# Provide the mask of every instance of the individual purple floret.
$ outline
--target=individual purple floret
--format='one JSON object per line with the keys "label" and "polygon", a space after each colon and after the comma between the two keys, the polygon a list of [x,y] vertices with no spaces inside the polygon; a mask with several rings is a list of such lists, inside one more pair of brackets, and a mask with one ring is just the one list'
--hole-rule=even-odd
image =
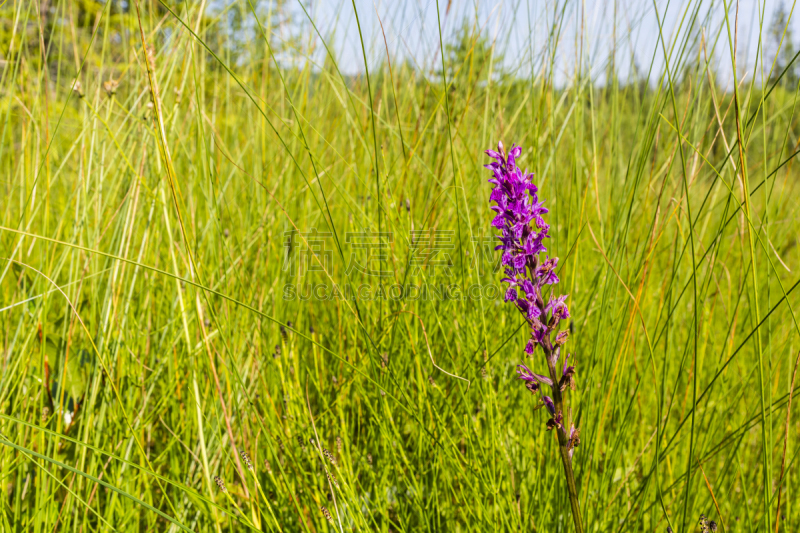
{"label": "individual purple floret", "polygon": [[[524,381],[528,390],[539,395],[550,416],[546,424],[548,430],[556,429],[564,467],[576,530],[582,532],[577,490],[571,464],[574,448],[578,446],[580,432],[569,420],[569,411],[564,410],[562,392],[575,389],[575,366],[567,364],[570,356],[566,354],[559,377],[556,364],[569,335],[569,330],[558,331],[560,322],[570,317],[566,295],[558,294],[554,287],[560,282],[556,272],[558,257],[541,256],[547,249],[544,244],[549,235],[550,227],[542,217],[548,212],[538,194],[538,187],[532,183],[533,175],[519,169],[515,162],[522,152],[521,147],[513,145],[507,154],[501,142],[496,150],[487,150],[486,154],[495,160],[486,166],[494,175],[488,180],[493,186],[489,199],[496,204],[490,207],[496,213],[491,225],[501,232],[497,237],[501,243],[494,249],[502,251],[502,261],[505,276],[500,280],[508,285],[503,300],[513,303],[530,326],[530,337],[524,348],[526,355],[533,355],[538,345],[544,354],[550,377],[535,373],[523,364],[517,366],[518,377]],[[551,395],[544,395],[543,386],[550,387]]]}
{"label": "individual purple floret", "polygon": [[526,387],[534,393],[540,390],[540,384],[546,384],[552,387],[552,380],[542,375],[534,373],[524,364],[521,364],[517,366],[518,377],[526,382]]}

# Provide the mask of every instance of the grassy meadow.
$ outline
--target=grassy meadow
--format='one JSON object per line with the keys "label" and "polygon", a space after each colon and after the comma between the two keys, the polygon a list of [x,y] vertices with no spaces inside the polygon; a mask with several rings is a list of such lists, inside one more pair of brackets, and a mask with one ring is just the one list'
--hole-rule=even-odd
{"label": "grassy meadow", "polygon": [[[552,228],[547,253],[559,256],[560,291],[570,294],[570,351],[577,366],[577,387],[568,404],[582,434],[573,459],[585,531],[698,531],[701,512],[727,532],[800,531],[799,409],[792,402],[800,343],[798,269],[798,80],[792,42],[768,20],[757,21],[758,64],[731,65],[731,51],[739,49],[735,3],[703,0],[656,4],[661,21],[667,8],[673,15],[655,46],[631,59],[629,44],[612,55],[590,54],[580,1],[514,2],[519,17],[535,19],[538,39],[520,59],[480,16],[458,20],[450,1],[437,4],[441,46],[421,57],[400,56],[391,38],[383,39],[372,3],[356,2],[363,53],[369,68],[340,62],[335,20],[320,20],[306,2],[123,2],[7,0],[0,7],[0,532],[182,531],[574,531],[554,433],[514,370],[521,361],[542,372],[541,352],[524,359],[528,329],[513,305],[503,303],[483,150],[502,142],[524,146],[519,165],[535,173]],[[621,4],[608,0],[606,10],[618,9],[619,40],[629,31]],[[353,17],[354,3],[339,8]],[[385,29],[407,23],[388,19]]]}

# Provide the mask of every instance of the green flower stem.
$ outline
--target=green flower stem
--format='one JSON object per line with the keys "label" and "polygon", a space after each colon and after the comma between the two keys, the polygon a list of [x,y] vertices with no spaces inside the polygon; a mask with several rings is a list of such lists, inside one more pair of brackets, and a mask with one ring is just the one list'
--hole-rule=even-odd
{"label": "green flower stem", "polygon": [[552,392],[553,402],[555,406],[556,413],[561,412],[564,417],[563,428],[556,428],[559,446],[559,450],[564,470],[575,530],[578,533],[584,533],[581,516],[579,500],[570,456],[567,448],[568,444],[568,437],[566,429],[569,425],[568,415],[564,408],[563,398],[559,386],[559,379],[555,367],[555,363],[552,359],[552,350],[543,346],[548,363],[550,377],[553,381]]}

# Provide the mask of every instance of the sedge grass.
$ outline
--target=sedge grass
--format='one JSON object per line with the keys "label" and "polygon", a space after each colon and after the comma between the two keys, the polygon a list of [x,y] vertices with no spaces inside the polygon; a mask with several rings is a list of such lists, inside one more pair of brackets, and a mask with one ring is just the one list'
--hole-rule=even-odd
{"label": "sedge grass", "polygon": [[[337,61],[331,24],[304,6],[238,1],[219,6],[202,3],[40,3],[10,0],[1,5],[0,182],[0,531],[339,531],[572,530],[569,504],[552,435],[512,370],[522,360],[525,330],[514,310],[499,304],[490,217],[482,151],[500,139],[528,147],[521,158],[548,199],[563,289],[569,295],[579,386],[570,403],[583,439],[572,461],[586,531],[695,531],[702,512],[728,531],[794,531],[800,524],[796,500],[798,415],[788,412],[798,349],[798,263],[797,78],[767,54],[768,25],[759,3],[759,65],[728,65],[740,82],[726,83],[719,62],[737,50],[736,4],[702,1],[653,5],[660,37],[638,70],[651,81],[614,75],[619,55],[593,60],[577,2],[521,3],[516,13],[548,29],[543,46],[526,45],[528,57],[509,61],[507,41],[489,39],[485,20],[467,18],[460,33],[447,4],[438,6],[437,58],[399,58],[384,34],[376,41],[381,61],[354,69]],[[341,9],[357,10],[361,59],[375,57],[362,24],[373,8],[355,1]],[[575,40],[579,67],[563,81],[557,58],[566,40]],[[617,39],[626,23],[618,2],[607,2]],[[427,289],[396,296],[392,285]],[[120,81],[116,92],[102,89],[108,79]]]}

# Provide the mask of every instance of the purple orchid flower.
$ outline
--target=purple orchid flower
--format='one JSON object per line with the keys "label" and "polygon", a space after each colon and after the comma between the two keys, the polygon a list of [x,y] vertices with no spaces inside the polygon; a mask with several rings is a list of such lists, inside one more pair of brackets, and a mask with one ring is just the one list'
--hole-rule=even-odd
{"label": "purple orchid flower", "polygon": [[[533,175],[518,168],[517,161],[522,154],[522,148],[514,145],[507,151],[501,142],[495,150],[487,150],[486,154],[494,160],[485,166],[492,174],[488,181],[493,185],[489,198],[495,215],[491,225],[500,230],[499,243],[495,249],[501,251],[505,274],[501,281],[508,285],[503,299],[514,304],[530,325],[530,336],[524,348],[526,355],[532,355],[537,345],[542,346],[549,360],[547,364],[556,365],[561,347],[568,341],[568,331],[558,331],[559,322],[570,317],[566,295],[559,295],[553,290],[560,280],[556,272],[559,260],[556,256],[539,257],[547,250],[543,243],[549,236],[550,226],[543,217],[550,211],[544,206],[545,200],[538,197],[538,188],[533,182]],[[537,393],[545,384],[553,389],[556,400],[560,402],[560,393],[568,387],[574,389],[575,367],[568,364],[566,356],[558,384],[545,376],[533,372],[526,365],[518,365],[517,372],[529,390]],[[543,396],[543,401],[552,417],[548,423],[549,428],[559,427],[563,431],[563,417],[550,396]],[[542,293],[549,290],[547,301]]]}
{"label": "purple orchid flower", "polygon": [[548,328],[537,320],[532,330],[532,338],[536,343],[540,345],[544,343],[548,333]]}
{"label": "purple orchid flower", "polygon": [[552,313],[551,317],[552,327],[563,319],[570,317],[569,311],[565,301],[568,296],[566,295],[562,295],[557,297],[551,296],[550,300],[545,308],[545,313]]}
{"label": "purple orchid flower", "polygon": [[553,285],[559,283],[559,279],[555,272],[555,268],[557,265],[559,259],[557,257],[551,258],[548,257],[537,269],[536,274],[540,279],[543,284]]}
{"label": "purple orchid flower", "polygon": [[[541,346],[547,363],[550,377],[534,373],[524,363],[517,366],[518,377],[524,381],[529,391],[540,393],[542,401],[550,416],[546,425],[548,430],[556,429],[568,487],[574,487],[569,493],[575,530],[582,533],[581,516],[572,467],[572,453],[580,442],[578,429],[568,420],[570,411],[565,409],[562,393],[568,388],[575,389],[575,366],[567,364],[571,355],[565,356],[561,370],[561,376],[557,383],[557,364],[561,349],[568,340],[569,331],[558,331],[558,323],[570,317],[566,295],[559,295],[555,289],[560,280],[556,272],[558,257],[541,259],[541,254],[547,251],[543,243],[549,236],[550,226],[543,217],[549,211],[544,206],[545,200],[538,198],[538,188],[532,183],[533,175],[519,169],[516,161],[522,154],[521,147],[512,145],[507,154],[501,142],[497,150],[487,150],[486,154],[494,160],[485,167],[491,171],[492,177],[488,181],[494,186],[488,199],[495,204],[490,208],[496,213],[491,224],[501,232],[497,237],[500,243],[495,249],[502,252],[502,263],[505,267],[505,276],[501,281],[508,284],[504,299],[514,303],[530,326],[530,336],[524,348],[525,354],[532,355],[537,345]],[[542,389],[549,385],[552,396],[544,395]],[[545,291],[548,299],[545,305]]]}

